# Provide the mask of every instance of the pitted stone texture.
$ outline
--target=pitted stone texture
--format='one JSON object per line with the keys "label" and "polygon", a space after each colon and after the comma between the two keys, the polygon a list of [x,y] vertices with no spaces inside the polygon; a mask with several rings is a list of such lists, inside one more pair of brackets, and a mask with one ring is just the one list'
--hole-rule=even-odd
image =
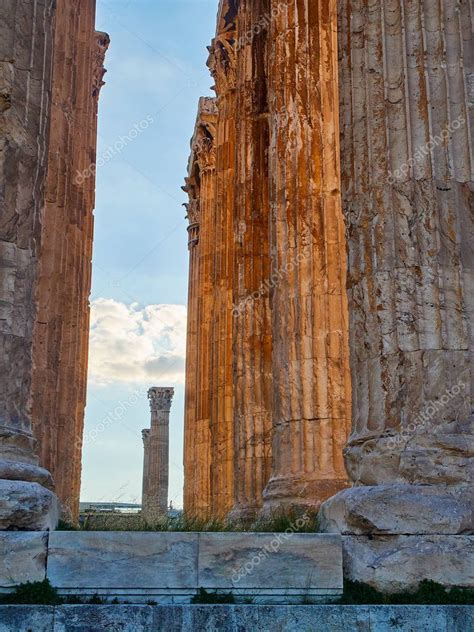
{"label": "pitted stone texture", "polygon": [[425,536],[410,535],[406,536],[343,536],[344,579],[366,583],[383,592],[392,593],[416,589],[420,582],[425,579],[434,581],[446,587],[474,587],[474,536]]}
{"label": "pitted stone texture", "polygon": [[0,533],[0,588],[8,588],[23,583],[29,582],[44,581],[46,574],[47,542],[48,534],[44,532],[24,532],[10,533]]}
{"label": "pitted stone texture", "polygon": [[16,529],[26,531],[37,530],[42,531],[56,528],[59,516],[59,502],[54,493],[37,483],[20,481],[0,480],[0,530]]}
{"label": "pitted stone texture", "polygon": [[[147,632],[153,629],[153,608],[149,606],[135,606],[131,605],[113,606],[76,606],[72,605],[57,608],[54,624],[54,632],[95,632],[101,630],[109,630],[115,632]],[[169,630],[169,628],[157,628],[164,630]]]}
{"label": "pitted stone texture", "polygon": [[15,606],[0,606],[0,632],[53,632],[54,618],[55,609],[51,606],[29,606],[21,605]]}
{"label": "pitted stone texture", "polygon": [[323,532],[362,535],[367,534],[449,534],[453,535],[474,533],[474,487],[422,486],[396,484],[370,487],[358,487],[342,491],[322,505],[319,515],[320,528]]}
{"label": "pitted stone texture", "polygon": [[0,632],[95,632],[99,630],[112,630],[116,632],[147,632],[151,630],[171,632],[210,631],[243,632],[350,632],[464,632],[474,629],[474,608],[466,606],[264,606],[245,605],[159,606],[155,607],[118,605],[112,606],[92,606],[62,606],[54,608],[38,606],[0,606]]}

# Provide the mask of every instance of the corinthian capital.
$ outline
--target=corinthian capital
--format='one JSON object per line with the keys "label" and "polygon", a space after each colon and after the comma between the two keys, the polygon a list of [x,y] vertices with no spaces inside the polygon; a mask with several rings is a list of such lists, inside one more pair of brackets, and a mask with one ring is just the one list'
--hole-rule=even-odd
{"label": "corinthian capital", "polygon": [[174,394],[174,388],[170,387],[151,387],[148,392],[148,398],[150,402],[150,406],[151,412],[170,412],[172,401]]}
{"label": "corinthian capital", "polygon": [[95,34],[95,45],[96,43],[93,59],[93,81],[92,94],[95,99],[99,98],[101,87],[106,83],[102,80],[106,72],[104,65],[106,53],[110,44],[110,38],[108,33],[96,31]]}
{"label": "corinthian capital", "polygon": [[214,79],[216,92],[218,96],[220,96],[231,90],[235,89],[236,85],[236,43],[234,31],[228,31],[218,36],[213,40],[209,49],[209,56],[207,64],[211,74]]}
{"label": "corinthian capital", "polygon": [[199,223],[200,215],[200,200],[198,199],[191,198],[187,204],[185,205],[187,210],[187,216],[190,225],[197,224]]}
{"label": "corinthian capital", "polygon": [[203,136],[197,140],[192,149],[198,163],[200,171],[204,172],[210,169],[214,169],[216,162],[216,154],[214,142],[212,138]]}

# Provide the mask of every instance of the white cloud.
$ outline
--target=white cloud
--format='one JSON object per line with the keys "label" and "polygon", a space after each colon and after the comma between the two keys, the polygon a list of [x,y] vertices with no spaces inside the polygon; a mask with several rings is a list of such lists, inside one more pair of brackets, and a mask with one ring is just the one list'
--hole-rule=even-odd
{"label": "white cloud", "polygon": [[126,304],[111,299],[99,298],[91,302],[90,352],[89,359],[89,379],[98,384],[107,384],[115,382],[168,384],[184,383],[186,329],[186,308],[182,305],[149,305],[141,309],[138,304]]}

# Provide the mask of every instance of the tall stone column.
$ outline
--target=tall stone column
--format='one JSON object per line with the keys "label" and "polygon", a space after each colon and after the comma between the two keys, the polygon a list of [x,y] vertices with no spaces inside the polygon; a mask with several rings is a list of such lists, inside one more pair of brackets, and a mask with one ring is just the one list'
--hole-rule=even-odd
{"label": "tall stone column", "polygon": [[52,480],[49,472],[39,467],[31,424],[31,386],[33,366],[33,330],[37,308],[35,297],[45,192],[45,174],[48,150],[48,133],[50,121],[52,46],[53,40],[54,2],[6,0],[0,10],[0,176],[0,529],[54,529],[58,516],[58,501],[52,490]]}
{"label": "tall stone column", "polygon": [[[98,99],[103,82],[105,53],[109,44],[108,35],[95,32],[95,0],[74,3],[67,0],[57,0],[53,63],[51,118],[46,187],[37,291],[38,304],[34,335],[34,366],[32,384],[32,419],[34,433],[39,442],[40,463],[53,473],[56,490],[66,516],[74,519],[78,516],[84,414],[86,393],[91,277]],[[71,73],[72,62],[77,70]]]}
{"label": "tall stone column", "polygon": [[239,5],[236,53],[236,96],[238,117],[236,123],[236,158],[234,218],[233,341],[234,371],[235,499],[232,516],[236,518],[251,518],[262,507],[262,494],[271,473],[272,409],[272,341],[270,303],[271,282],[270,275],[268,148],[269,144],[269,118],[267,84],[268,62],[268,33],[270,0],[243,0]]}
{"label": "tall stone column", "polygon": [[212,43],[208,64],[215,81],[218,109],[215,143],[216,147],[216,179],[215,188],[216,204],[213,239],[214,243],[214,265],[212,282],[214,289],[210,393],[211,407],[211,511],[214,516],[224,516],[230,511],[234,503],[234,415],[232,337],[233,281],[233,261],[234,253],[233,216],[234,202],[236,106],[235,77],[236,11],[234,3],[224,0],[219,8],[217,34]]}
{"label": "tall stone column", "polygon": [[210,402],[211,378],[212,330],[214,295],[212,280],[214,264],[215,180],[215,150],[214,141],[217,112],[215,99],[202,97],[199,102],[197,121],[191,144],[192,149],[185,189],[191,197],[188,205],[190,262],[186,386],[185,442],[184,459],[185,478],[184,497],[184,509],[189,515],[205,517],[210,514],[211,494],[210,472],[211,468]]}
{"label": "tall stone column", "polygon": [[345,250],[344,227],[340,200],[339,169],[336,3],[319,0],[307,0],[297,3],[288,1],[271,2],[271,16],[268,82],[270,118],[270,178],[272,281],[273,382],[274,386],[272,475],[264,493],[264,511],[280,507],[315,507],[347,484],[342,452],[350,426],[350,387],[347,302],[345,288]]}
{"label": "tall stone column", "polygon": [[142,513],[146,520],[152,522],[158,518],[167,515],[168,507],[169,472],[169,419],[174,389],[166,387],[154,387],[149,389],[148,396],[150,402],[151,418],[151,428],[143,431],[142,435],[144,443],[144,461],[142,503]]}
{"label": "tall stone column", "polygon": [[[187,206],[189,262],[187,316],[186,365],[185,402],[184,433],[184,452],[183,456],[184,472],[184,511],[189,515],[196,516],[198,503],[207,506],[209,502],[209,488],[204,493],[203,486],[198,483],[198,470],[200,456],[197,439],[196,409],[197,387],[197,351],[198,313],[197,309],[199,273],[199,209],[200,201],[193,188],[188,182],[184,188],[190,197]],[[196,494],[199,487],[204,496]]]}
{"label": "tall stone column", "polygon": [[[361,534],[472,534],[474,497],[473,349],[474,253],[472,132],[473,128],[473,58],[472,7],[469,2],[372,1],[370,12],[361,4],[341,0],[339,6],[343,205],[347,226],[349,265],[350,344],[354,401],[352,431],[345,453],[350,478],[358,486],[331,499],[321,512],[326,528]],[[444,537],[431,546],[431,554],[445,569],[439,580],[448,582],[453,565],[463,564],[462,542]],[[424,549],[412,539],[413,547],[406,553],[418,576],[428,569],[419,562]]]}

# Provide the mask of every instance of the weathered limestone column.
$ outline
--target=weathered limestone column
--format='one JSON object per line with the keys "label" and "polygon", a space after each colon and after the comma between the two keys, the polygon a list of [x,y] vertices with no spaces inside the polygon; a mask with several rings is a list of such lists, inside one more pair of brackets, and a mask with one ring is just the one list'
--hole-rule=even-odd
{"label": "weathered limestone column", "polygon": [[52,46],[53,40],[54,2],[4,0],[0,9],[0,375],[0,529],[48,529],[56,526],[58,515],[58,501],[52,490],[52,480],[49,472],[39,467],[31,425],[31,385],[33,366],[33,330],[37,308],[35,299],[45,191],[45,174],[48,150],[48,133],[50,121]]}
{"label": "weathered limestone column", "polygon": [[202,97],[199,102],[197,121],[191,144],[192,150],[185,189],[191,197],[188,205],[190,262],[186,383],[186,401],[184,467],[185,480],[184,495],[184,509],[188,515],[206,517],[210,514],[211,494],[210,476],[211,461],[210,408],[212,333],[214,291],[212,280],[214,262],[215,172],[215,150],[214,141],[217,112],[215,99]]}
{"label": "weathered limestone column", "polygon": [[215,291],[213,314],[210,393],[211,403],[211,511],[214,516],[224,516],[230,511],[234,503],[234,425],[232,335],[233,275],[233,217],[234,201],[236,108],[235,75],[236,12],[234,3],[224,0],[219,8],[217,34],[212,43],[208,64],[214,78],[217,97],[218,113],[215,142],[216,148],[216,206],[213,238],[214,244],[214,266],[212,283]]}
{"label": "weathered limestone column", "polygon": [[236,163],[234,216],[233,345],[234,367],[235,498],[232,516],[236,518],[251,518],[262,507],[262,494],[271,473],[272,409],[272,344],[270,302],[271,283],[270,274],[268,151],[269,143],[269,119],[267,87],[268,55],[268,33],[270,5],[269,0],[243,0],[239,5],[236,53],[236,96],[238,117],[236,123]]}
{"label": "weathered limestone column", "polygon": [[167,515],[168,507],[169,467],[169,418],[174,389],[166,387],[154,387],[149,389],[148,396],[150,402],[151,418],[151,428],[144,430],[142,434],[144,445],[144,462],[142,500],[142,514],[148,522]]}
{"label": "weathered limestone column", "polygon": [[[196,422],[197,370],[197,347],[198,313],[197,304],[199,272],[199,198],[194,198],[195,192],[194,187],[187,183],[184,188],[190,197],[187,205],[188,233],[189,265],[187,313],[187,322],[185,398],[184,435],[184,452],[183,456],[184,472],[184,511],[189,515],[196,515],[196,504],[199,500],[196,494],[198,485],[197,476],[197,469],[199,461],[199,455],[196,438],[197,433]],[[206,503],[209,491],[201,502]]]}
{"label": "weathered limestone column", "polygon": [[[37,295],[38,308],[34,334],[34,365],[32,385],[32,419],[34,433],[39,442],[40,463],[54,475],[56,489],[66,518],[78,518],[83,429],[86,388],[89,329],[89,298],[91,286],[91,273],[98,99],[105,71],[103,65],[109,39],[105,33],[95,33],[95,0],[73,3],[66,0],[57,0],[53,64],[53,86],[45,204],[43,219]],[[77,72],[70,72],[73,63]]]}
{"label": "weathered limestone column", "polygon": [[[354,399],[352,431],[345,453],[349,475],[358,487],[341,493],[325,505],[322,516],[327,528],[362,534],[443,534],[431,553],[447,571],[466,555],[448,535],[474,532],[474,481],[473,358],[474,253],[472,132],[473,128],[473,61],[472,4],[447,0],[441,3],[373,0],[369,12],[358,2],[339,2],[343,201],[347,227],[349,258],[350,345]],[[418,577],[426,570],[419,562],[422,548],[414,542],[399,558],[400,567],[407,559],[418,566]],[[387,547],[400,545],[388,539],[383,554],[388,557]],[[376,544],[366,541],[367,550]]]}
{"label": "weathered limestone column", "polygon": [[350,424],[350,388],[347,303],[345,288],[345,247],[343,218],[340,204],[339,167],[336,14],[335,2],[307,0],[296,3],[288,1],[272,2],[268,80],[270,119],[270,178],[272,281],[273,380],[274,386],[273,415],[273,462],[271,479],[264,493],[264,511],[280,507],[315,507],[347,484],[342,452]]}

